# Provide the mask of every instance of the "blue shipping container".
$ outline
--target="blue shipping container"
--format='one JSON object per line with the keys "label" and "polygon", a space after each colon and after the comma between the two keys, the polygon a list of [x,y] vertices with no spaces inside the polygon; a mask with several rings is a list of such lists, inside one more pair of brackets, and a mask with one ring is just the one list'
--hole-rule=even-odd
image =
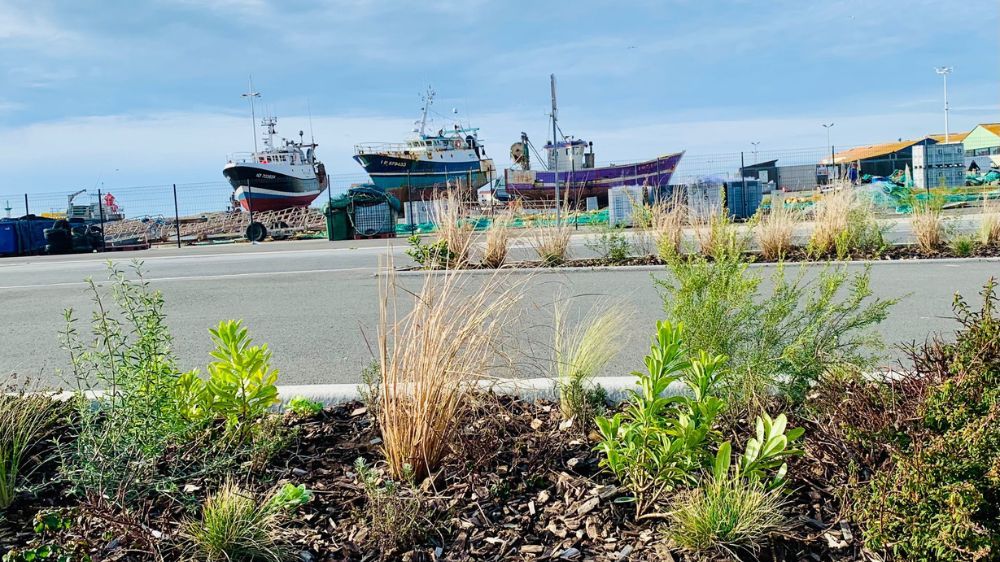
{"label": "blue shipping container", "polygon": [[19,254],[18,241],[17,233],[18,233],[17,223],[14,222],[0,221],[0,255],[5,256],[10,256]]}
{"label": "blue shipping container", "polygon": [[[46,242],[43,231],[53,227],[56,220],[38,217],[31,214],[17,219],[3,219],[0,223],[5,226],[10,225],[12,233],[5,232],[0,234],[4,239],[0,244],[5,249],[0,251],[1,255],[19,255],[41,253],[45,251]],[[12,238],[14,251],[6,252],[7,246]]]}

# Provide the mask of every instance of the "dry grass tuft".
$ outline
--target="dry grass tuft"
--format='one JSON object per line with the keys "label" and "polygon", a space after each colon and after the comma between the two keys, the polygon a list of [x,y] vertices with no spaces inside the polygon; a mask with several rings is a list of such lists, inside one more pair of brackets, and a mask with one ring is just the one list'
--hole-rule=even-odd
{"label": "dry grass tuft", "polygon": [[982,221],[980,227],[980,241],[985,245],[1000,245],[1000,199],[990,199],[988,194],[984,194],[982,208]]}
{"label": "dry grass tuft", "polygon": [[876,218],[875,207],[871,200],[859,198],[855,190],[850,187],[845,187],[825,195],[816,205],[813,232],[809,242],[809,252],[814,256],[820,257],[834,255],[840,258],[848,257],[854,250],[866,253],[879,252],[884,249],[884,241],[881,228]]}
{"label": "dry grass tuft", "polygon": [[437,229],[439,240],[445,241],[450,255],[449,268],[459,268],[464,266],[468,261],[475,233],[475,228],[463,202],[457,193],[453,190],[448,190],[443,198],[435,199],[432,209],[433,219]]}
{"label": "dry grass tuft", "polygon": [[602,312],[592,309],[589,321],[577,323],[575,329],[570,327],[568,304],[564,302],[555,306],[554,323],[554,344],[557,381],[561,411],[565,418],[577,417],[588,417],[593,414],[592,393],[589,383],[619,352],[623,346],[622,338],[626,332],[629,316],[620,306],[608,307]]}
{"label": "dry grass tuft", "polygon": [[486,234],[485,248],[483,259],[483,264],[492,268],[499,268],[504,265],[508,256],[511,237],[510,227],[513,217],[510,211],[505,211],[495,216]]}
{"label": "dry grass tuft", "polygon": [[25,478],[24,472],[29,456],[52,426],[59,413],[60,409],[48,395],[34,393],[25,385],[19,385],[9,380],[5,382],[0,381],[0,513],[12,504],[19,486]]}
{"label": "dry grass tuft", "polygon": [[390,259],[380,285],[380,312],[378,350],[381,369],[381,387],[378,419],[383,441],[382,448],[390,474],[397,479],[413,477],[418,482],[433,472],[450,449],[463,403],[470,383],[486,376],[498,357],[498,343],[513,319],[512,308],[517,301],[520,286],[496,275],[481,284],[476,277],[476,287],[470,287],[461,273],[449,271],[439,275],[427,275],[420,291],[414,295],[413,309],[400,320],[398,288]]}
{"label": "dry grass tuft", "polygon": [[567,222],[556,226],[532,229],[530,243],[544,266],[557,266],[563,264],[568,257],[568,248],[572,231]]}
{"label": "dry grass tuft", "polygon": [[799,223],[800,218],[797,212],[782,205],[772,207],[768,213],[761,215],[755,229],[755,236],[762,255],[765,259],[775,261],[783,259],[787,253],[791,249],[795,226]]}
{"label": "dry grass tuft", "polygon": [[748,238],[740,233],[725,209],[723,208],[709,212],[708,217],[691,217],[691,224],[699,244],[699,250],[703,256],[710,257],[717,259],[727,256],[734,256],[743,254],[747,250]]}
{"label": "dry grass tuft", "polygon": [[941,206],[934,201],[915,201],[912,208],[911,225],[918,247],[923,254],[930,254],[936,252],[943,244],[943,223]]}
{"label": "dry grass tuft", "polygon": [[654,232],[657,252],[658,257],[665,261],[680,254],[682,250],[683,234],[688,221],[688,210],[679,193],[675,193],[669,202],[661,202],[653,206],[651,210],[652,217],[651,226]]}

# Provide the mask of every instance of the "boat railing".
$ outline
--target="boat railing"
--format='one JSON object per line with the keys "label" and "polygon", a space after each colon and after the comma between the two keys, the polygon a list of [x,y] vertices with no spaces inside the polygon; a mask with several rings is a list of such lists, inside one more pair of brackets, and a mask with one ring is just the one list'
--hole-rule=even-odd
{"label": "boat railing", "polygon": [[355,145],[355,154],[362,155],[391,152],[389,153],[401,153],[407,151],[416,151],[424,149],[426,147],[416,147],[412,146],[407,143],[364,143]]}

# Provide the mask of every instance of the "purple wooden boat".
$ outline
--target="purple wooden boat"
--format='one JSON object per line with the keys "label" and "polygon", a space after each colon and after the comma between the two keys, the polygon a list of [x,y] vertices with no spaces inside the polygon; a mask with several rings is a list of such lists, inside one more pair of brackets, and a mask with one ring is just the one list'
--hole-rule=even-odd
{"label": "purple wooden boat", "polygon": [[[559,142],[554,148],[550,142],[544,148],[548,154],[549,170],[541,171],[526,169],[505,169],[504,183],[495,194],[498,199],[554,200],[556,172],[551,170],[558,164],[558,177],[561,197],[577,208],[589,197],[597,197],[600,205],[607,205],[608,190],[613,187],[639,185],[653,188],[668,185],[684,153],[672,153],[641,162],[601,167],[595,167],[591,143],[576,139]],[[511,150],[514,161],[524,167],[530,167],[523,155],[527,154],[527,138],[522,138],[522,143],[516,143]],[[553,157],[558,150],[558,163]],[[589,145],[592,152],[584,152]]]}

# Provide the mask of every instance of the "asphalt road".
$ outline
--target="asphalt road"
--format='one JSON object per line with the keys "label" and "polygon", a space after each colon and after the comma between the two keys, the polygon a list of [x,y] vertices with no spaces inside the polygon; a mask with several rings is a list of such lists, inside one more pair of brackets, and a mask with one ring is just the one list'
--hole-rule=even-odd
{"label": "asphalt road", "polygon": [[[0,374],[14,372],[57,385],[65,381],[68,360],[58,341],[65,308],[74,308],[84,329],[93,307],[84,279],[105,280],[107,258],[123,264],[134,258],[143,260],[147,280],[163,294],[181,368],[204,367],[211,347],[207,329],[222,319],[242,317],[256,340],[271,345],[283,384],[354,383],[371,356],[366,339],[374,343],[378,312],[378,262],[391,252],[398,266],[408,263],[401,239],[392,244],[385,241],[341,242],[311,241],[150,250],[144,252],[0,259]],[[552,302],[567,298],[575,314],[582,316],[611,302],[621,302],[632,312],[632,330],[618,359],[606,369],[605,375],[621,375],[639,367],[656,320],[662,318],[662,302],[652,277],[667,275],[661,267],[581,270],[515,271],[508,282],[524,284],[515,338],[508,345],[515,362],[512,370],[496,374],[531,377],[547,375],[550,364]],[[880,329],[890,343],[924,340],[931,332],[949,333],[955,326],[949,319],[953,294],[958,291],[973,297],[991,275],[1000,276],[1000,262],[983,260],[879,262],[871,266],[873,288],[880,297],[907,295]],[[404,286],[417,289],[425,274],[417,273],[399,277]],[[482,273],[470,275],[468,290],[475,290],[487,276]],[[582,238],[576,238],[572,249],[579,257],[588,253]],[[814,276],[821,266],[807,266],[807,275]],[[862,265],[847,266],[858,271]]]}

